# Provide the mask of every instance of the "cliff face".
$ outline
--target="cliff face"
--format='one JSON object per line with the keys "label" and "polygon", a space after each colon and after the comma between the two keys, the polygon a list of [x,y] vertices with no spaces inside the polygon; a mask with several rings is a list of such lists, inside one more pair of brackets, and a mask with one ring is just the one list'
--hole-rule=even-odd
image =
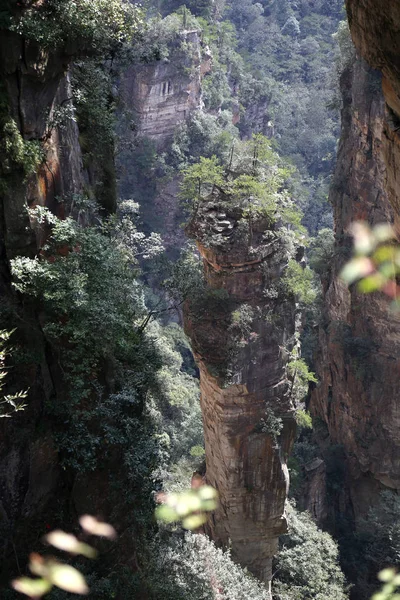
{"label": "cliff face", "polygon": [[162,147],[168,139],[174,135],[177,125],[185,121],[192,111],[202,108],[202,95],[201,82],[203,75],[211,69],[211,57],[207,51],[202,48],[200,32],[196,30],[179,32],[170,49],[170,56],[168,60],[159,61],[146,65],[133,65],[126,70],[122,86],[123,94],[127,108],[132,111],[132,115],[137,125],[137,133],[155,141],[157,145]]}
{"label": "cliff face", "polygon": [[[374,504],[381,489],[385,487],[400,489],[400,454],[398,397],[397,384],[400,365],[400,315],[390,310],[387,298],[380,294],[364,295],[346,286],[337,276],[352,246],[349,231],[350,224],[356,220],[365,220],[371,224],[392,221],[393,215],[387,183],[389,172],[386,161],[387,127],[379,73],[371,69],[361,58],[343,74],[341,83],[344,96],[344,106],[342,114],[342,132],[337,165],[330,196],[334,208],[336,247],[335,259],[324,285],[325,304],[324,325],[320,330],[320,354],[318,360],[318,374],[320,382],[312,394],[311,411],[327,425],[327,431],[318,431],[323,446],[328,435],[331,444],[343,447],[344,455],[338,450],[334,476],[346,477],[339,496],[338,510],[343,513],[351,507],[356,520],[365,515],[369,507]],[[347,466],[343,472],[343,459]]]}
{"label": "cliff face", "polygon": [[353,41],[362,56],[373,67],[381,71],[383,76],[382,87],[386,104],[386,115],[382,143],[382,153],[387,169],[385,181],[385,188],[395,211],[395,222],[398,229],[399,227],[400,204],[398,191],[400,183],[400,175],[398,166],[400,162],[400,139],[399,135],[400,115],[400,39],[398,33],[400,21],[400,7],[398,3],[390,0],[383,0],[376,4],[373,0],[347,0],[346,4]]}
{"label": "cliff face", "polygon": [[[192,113],[203,109],[202,90],[202,79],[212,69],[212,58],[208,48],[203,46],[200,30],[178,32],[175,37],[169,44],[169,58],[146,64],[133,64],[125,71],[121,86],[121,93],[127,114],[131,120],[131,130],[128,134],[125,126],[123,134],[133,146],[149,139],[159,152],[167,151],[178,126],[186,121]],[[166,248],[173,253],[184,244],[185,237],[181,227],[182,217],[178,199],[180,178],[176,175],[167,181],[153,177],[149,181],[138,170],[140,166],[132,166],[130,152],[119,159],[119,180],[121,197],[131,197],[134,188],[140,188],[142,220],[149,230],[161,233]]]}
{"label": "cliff face", "polygon": [[[56,199],[81,191],[83,184],[83,173],[77,126],[71,119],[60,129],[47,127],[55,108],[71,97],[69,80],[66,74],[69,58],[56,52],[46,56],[34,43],[28,43],[14,34],[2,32],[0,47],[1,80],[3,106],[8,104],[8,118],[13,118],[23,141],[42,141],[43,160],[37,174],[25,176],[22,167],[2,154],[2,169],[0,236],[1,259],[0,268],[0,288],[2,299],[2,328],[18,327],[17,340],[33,358],[32,362],[13,369],[10,373],[10,382],[17,389],[29,389],[29,403],[25,411],[13,419],[0,419],[0,482],[1,498],[0,505],[1,551],[6,578],[10,576],[8,558],[15,552],[24,554],[27,550],[20,545],[22,539],[27,540],[28,532],[24,530],[26,519],[40,520],[42,514],[50,515],[62,483],[62,473],[50,431],[44,423],[42,415],[44,403],[58,392],[61,379],[57,369],[57,357],[49,355],[37,315],[27,302],[22,308],[20,300],[10,287],[9,260],[17,255],[34,256],[43,241],[44,231],[36,228],[30,223],[26,207],[45,206],[61,217],[67,212],[65,204]],[[40,423],[42,428],[41,436],[36,433]],[[14,552],[10,545],[11,536],[14,544]]]}
{"label": "cliff face", "polygon": [[283,269],[281,241],[262,218],[252,224],[252,232],[246,231],[246,220],[240,212],[222,207],[216,195],[200,209],[187,231],[195,238],[203,261],[207,286],[205,296],[186,307],[185,328],[192,341],[192,345],[200,371],[201,401],[204,426],[207,471],[205,479],[219,491],[220,506],[209,522],[209,533],[218,542],[231,545],[234,558],[265,582],[270,582],[272,575],[272,558],[277,550],[278,536],[286,531],[284,507],[289,482],[286,461],[291,449],[295,433],[294,413],[285,366],[289,350],[293,348],[296,323],[294,303],[271,293]]}
{"label": "cliff face", "polygon": [[24,207],[39,205],[46,206],[57,214],[64,209],[55,199],[81,190],[83,183],[81,155],[76,124],[70,119],[62,129],[49,127],[55,108],[65,103],[71,96],[70,85],[66,73],[70,57],[54,52],[47,55],[35,44],[24,41],[21,37],[9,32],[3,32],[0,44],[0,56],[2,61],[1,74],[5,102],[9,103],[9,114],[15,121],[22,138],[26,141],[43,141],[44,159],[37,175],[26,178],[21,168],[15,165],[7,168],[3,174],[4,184],[2,198],[3,214],[3,238],[9,259],[18,252],[23,254],[26,248],[36,246]]}

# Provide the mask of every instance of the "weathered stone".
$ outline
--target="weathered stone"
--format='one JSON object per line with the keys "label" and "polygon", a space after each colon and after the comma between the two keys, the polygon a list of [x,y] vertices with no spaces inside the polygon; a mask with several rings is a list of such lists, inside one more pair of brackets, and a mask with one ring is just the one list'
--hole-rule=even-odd
{"label": "weathered stone", "polygon": [[[200,371],[201,401],[204,426],[207,470],[205,479],[219,491],[220,506],[210,520],[208,530],[211,536],[220,543],[231,546],[233,558],[268,584],[272,577],[272,558],[277,550],[279,536],[287,530],[284,507],[289,481],[286,461],[291,449],[295,433],[294,408],[292,404],[286,372],[287,351],[293,347],[296,324],[294,302],[283,298],[268,300],[265,292],[278,281],[280,270],[285,265],[279,264],[280,240],[274,233],[267,230],[266,222],[260,219],[253,224],[252,236],[244,234],[240,222],[240,211],[227,212],[226,219],[235,226],[231,237],[224,242],[212,233],[215,221],[206,219],[211,214],[218,220],[214,201],[201,208],[188,228],[189,234],[195,238],[204,262],[204,271],[209,291],[224,291],[228,296],[219,303],[205,301],[200,312],[196,312],[196,301],[186,308],[185,328],[192,341],[192,345]],[[232,310],[239,311],[244,307],[252,311],[251,324],[247,331],[238,331],[232,319]],[[266,423],[268,410],[281,421],[283,429],[276,437]],[[275,239],[271,243],[268,233]],[[276,317],[268,320],[268,314]]]}
{"label": "weathered stone", "polygon": [[[170,48],[170,56],[168,61],[160,61],[146,65],[132,65],[126,71],[122,85],[122,91],[126,104],[132,111],[137,124],[137,133],[143,136],[151,138],[161,147],[174,135],[177,126],[188,118],[191,112],[201,109],[203,105],[201,83],[203,76],[210,71],[212,60],[206,49],[202,48],[199,30],[181,32],[177,37],[174,46]],[[181,43],[187,44],[190,50],[181,51]]]}
{"label": "weathered stone", "polygon": [[[183,123],[195,112],[203,109],[202,90],[202,79],[211,70],[212,58],[207,47],[203,47],[200,30],[180,32],[171,44],[169,59],[148,64],[133,64],[125,71],[121,86],[123,100],[134,121],[129,132],[125,128],[122,134],[131,142],[136,143],[138,139],[148,138],[154,142],[159,151],[165,149],[171,141],[179,125]],[[170,254],[175,255],[177,249],[183,246],[185,238],[181,225],[183,220],[182,209],[179,202],[179,192],[180,176],[175,176],[169,181],[158,180],[151,200],[141,204],[141,215],[144,223],[150,230],[162,234],[164,245]],[[132,173],[131,157],[128,153],[127,156],[120,158],[120,192],[122,197],[131,197],[133,187],[129,180],[136,174]],[[184,52],[181,47],[183,43],[188,44]]]}
{"label": "weathered stone", "polygon": [[386,115],[382,139],[382,155],[387,168],[385,183],[385,189],[389,199],[395,210],[394,215],[396,226],[400,233],[400,202],[399,198],[400,176],[400,45],[399,27],[400,23],[400,5],[397,1],[389,0],[381,0],[377,3],[373,0],[347,0],[346,4],[353,41],[363,58],[373,67],[380,70],[383,76],[382,86],[386,103]]}
{"label": "weathered stone", "polygon": [[342,116],[342,132],[337,165],[331,192],[331,201],[334,207],[336,246],[336,257],[325,281],[325,306],[324,325],[320,330],[320,349],[317,362],[319,383],[312,395],[311,410],[327,424],[331,444],[343,446],[347,466],[343,492],[346,497],[348,489],[356,519],[364,516],[384,486],[394,489],[400,489],[400,416],[397,385],[400,371],[400,315],[392,310],[386,297],[382,294],[363,295],[353,288],[349,289],[339,278],[338,273],[350,254],[343,249],[351,249],[350,225],[355,220],[365,220],[371,224],[393,221],[393,214],[387,192],[388,169],[385,159],[385,135],[384,103],[380,87],[380,75],[360,59],[342,75],[342,87],[344,94],[344,106]]}
{"label": "weathered stone", "polygon": [[[62,197],[81,192],[84,183],[77,125],[70,119],[62,129],[54,128],[48,132],[48,124],[55,107],[71,96],[70,84],[66,73],[69,58],[55,51],[47,54],[20,36],[2,30],[0,37],[0,76],[8,97],[10,117],[14,119],[23,139],[40,141],[43,145],[44,160],[37,173],[25,178],[23,169],[14,164],[5,175],[0,194],[0,243],[1,249],[0,272],[0,291],[3,307],[7,311],[11,305],[17,317],[18,328],[15,335],[28,356],[32,356],[31,363],[16,365],[7,381],[13,391],[29,388],[28,408],[9,419],[0,419],[0,495],[1,563],[0,578],[4,578],[7,586],[12,575],[16,574],[18,556],[23,557],[37,540],[38,532],[44,532],[45,521],[56,509],[56,502],[65,483],[65,475],[62,471],[50,428],[43,416],[44,401],[62,397],[64,389],[56,355],[48,351],[37,313],[26,300],[23,307],[11,287],[9,261],[16,256],[35,256],[47,233],[43,228],[36,228],[30,221],[27,208],[38,205],[45,206],[62,218],[66,213],[65,203],[59,201]],[[2,327],[8,327],[7,317],[2,313]],[[64,488],[63,502],[67,499]]]}

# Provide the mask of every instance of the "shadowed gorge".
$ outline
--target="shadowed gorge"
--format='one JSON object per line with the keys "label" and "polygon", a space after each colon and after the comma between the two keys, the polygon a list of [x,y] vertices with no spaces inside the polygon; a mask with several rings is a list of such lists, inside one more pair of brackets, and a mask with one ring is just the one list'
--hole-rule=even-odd
{"label": "shadowed gorge", "polygon": [[[143,4],[128,0],[3,0],[0,9],[0,597],[63,600],[81,595],[105,600],[394,600],[400,549],[400,491],[399,332],[397,242],[384,236],[372,251],[372,233],[389,229],[364,229],[365,257],[353,241],[355,221],[374,226],[399,223],[400,11],[398,0],[304,0],[150,0]],[[343,268],[351,264],[352,253],[366,278],[345,281]],[[379,283],[370,265],[379,253],[390,284]],[[382,586],[377,574],[384,569],[387,596],[373,596]]]}

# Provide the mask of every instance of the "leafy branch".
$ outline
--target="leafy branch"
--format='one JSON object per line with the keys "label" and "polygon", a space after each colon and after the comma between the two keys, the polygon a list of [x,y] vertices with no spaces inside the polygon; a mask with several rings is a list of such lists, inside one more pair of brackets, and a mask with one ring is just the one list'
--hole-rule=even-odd
{"label": "leafy branch", "polygon": [[11,351],[7,346],[7,342],[9,341],[10,337],[15,330],[9,332],[5,330],[0,330],[0,418],[9,418],[15,413],[23,410],[27,406],[24,402],[24,400],[27,396],[27,391],[20,391],[15,394],[9,395],[2,395],[2,392],[5,385],[5,380],[8,373],[8,368],[6,365],[6,360]]}

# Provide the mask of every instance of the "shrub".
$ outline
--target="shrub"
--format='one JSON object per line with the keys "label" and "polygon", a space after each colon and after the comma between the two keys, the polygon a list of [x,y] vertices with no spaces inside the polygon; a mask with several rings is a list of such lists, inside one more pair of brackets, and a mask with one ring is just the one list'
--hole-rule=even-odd
{"label": "shrub", "polygon": [[315,300],[317,295],[314,283],[314,275],[310,268],[306,266],[304,268],[301,264],[294,260],[290,260],[282,282],[286,292],[289,293],[298,298],[299,301],[305,304],[312,304]]}
{"label": "shrub", "polygon": [[75,43],[78,49],[91,53],[116,51],[124,44],[129,43],[142,24],[142,11],[125,0],[62,0],[49,0],[23,11],[21,18],[11,27],[26,38],[36,41],[44,48],[61,48],[66,49]]}
{"label": "shrub", "polygon": [[329,534],[318,529],[308,513],[298,513],[294,505],[288,503],[287,508],[289,530],[287,534],[281,538],[281,549],[276,560],[276,577],[273,587],[275,600],[325,600],[329,599],[344,600],[348,598],[345,578],[339,566],[339,554],[337,545]]}
{"label": "shrub", "polygon": [[22,169],[25,178],[36,172],[37,169],[44,159],[44,152],[40,141],[36,140],[24,140],[19,130],[16,122],[10,116],[3,121],[2,130],[2,134],[0,144],[0,152],[4,157],[2,164],[2,170],[7,173],[16,167]]}
{"label": "shrub", "polygon": [[217,548],[206,536],[188,533],[183,536],[178,534],[154,548],[156,559],[151,565],[151,570],[147,571],[147,582],[153,598],[161,600],[211,600],[217,597],[221,600],[267,600],[268,596],[266,588],[261,583],[232,561],[229,553]]}

